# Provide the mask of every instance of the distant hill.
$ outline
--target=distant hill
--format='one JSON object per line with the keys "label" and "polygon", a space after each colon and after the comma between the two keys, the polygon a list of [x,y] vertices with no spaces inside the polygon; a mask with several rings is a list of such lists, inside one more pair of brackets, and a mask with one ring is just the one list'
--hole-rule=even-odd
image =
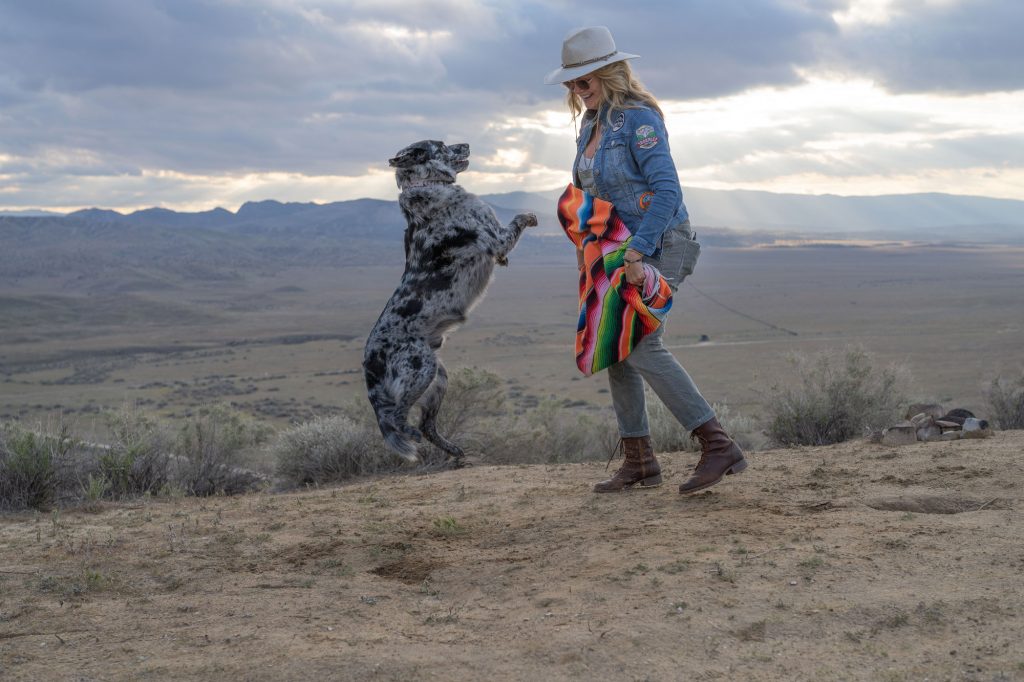
{"label": "distant hill", "polygon": [[[1024,244],[1024,201],[934,193],[872,196],[802,195],[740,190],[712,190],[697,188],[684,188],[685,201],[694,226],[726,228],[735,232],[827,237],[848,236],[929,241],[933,240],[974,241]],[[544,206],[551,207],[562,190],[536,193],[518,192],[483,196],[492,205],[516,209]]]}
{"label": "distant hill", "polygon": [[738,190],[720,191],[693,188],[685,191],[687,203],[698,224],[727,226],[734,229],[797,232],[871,234],[898,239],[976,241],[1024,241],[1024,201],[933,193],[875,196],[800,195]]}
{"label": "distant hill", "polygon": [[30,210],[8,211],[0,210],[0,217],[6,216],[17,217],[56,217],[63,216],[64,214],[52,211],[38,210]]}
{"label": "distant hill", "polygon": [[[213,281],[246,277],[247,273],[291,267],[362,265],[368,262],[399,265],[404,259],[403,235],[406,225],[396,202],[365,199],[321,205],[270,201],[246,203],[235,213],[220,209],[198,213],[185,213],[153,208],[128,214],[94,208],[62,216],[0,216],[0,284],[37,277],[57,278],[80,290],[101,291],[175,287],[184,280]],[[569,252],[548,247],[553,238],[534,233],[528,233],[516,251],[522,257],[559,261],[571,257]],[[499,208],[496,213],[507,222],[515,212]]]}
{"label": "distant hill", "polygon": [[[694,226],[718,228],[740,233],[771,233],[786,236],[825,237],[856,236],[892,239],[974,241],[1024,243],[1024,201],[934,193],[873,196],[853,196],[782,194],[758,191],[684,188],[684,195]],[[347,234],[375,238],[405,226],[395,201],[361,199],[322,204],[268,200],[247,202],[234,213],[221,208],[200,212],[181,212],[160,208],[150,208],[127,214],[95,207],[63,215],[44,211],[0,212],[0,216],[64,218],[86,222],[167,227],[188,227],[253,234],[332,234],[341,229]],[[535,211],[541,220],[539,234],[560,235],[553,208],[562,189],[541,192],[513,192],[480,196],[494,207],[501,220],[509,220],[517,211]]]}
{"label": "distant hill", "polygon": [[[221,208],[200,212],[179,212],[156,207],[129,213],[93,208],[62,215],[31,212],[0,216],[0,279],[55,275],[91,281],[95,278],[135,272],[132,286],[172,286],[176,278],[220,279],[243,276],[254,268],[321,265],[332,266],[367,262],[402,263],[402,236],[406,224],[395,201],[360,199],[323,204],[267,200],[243,204],[235,213]],[[1024,201],[932,194],[855,197],[788,195],[757,192],[690,189],[684,191],[694,225],[705,245],[738,246],[766,243],[782,238],[862,238],[932,242],[975,242],[1024,244]],[[560,188],[546,192],[517,192],[482,196],[505,223],[520,211],[536,211],[541,225],[528,231],[516,252],[531,259],[559,261],[565,257],[562,235],[553,211]]]}

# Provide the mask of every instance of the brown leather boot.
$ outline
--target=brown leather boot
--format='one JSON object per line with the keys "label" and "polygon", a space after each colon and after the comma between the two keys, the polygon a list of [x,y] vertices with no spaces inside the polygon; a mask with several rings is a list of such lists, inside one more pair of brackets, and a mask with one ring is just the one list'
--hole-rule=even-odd
{"label": "brown leather boot", "polygon": [[640,437],[622,438],[621,443],[624,455],[624,463],[611,478],[596,484],[593,490],[598,493],[617,492],[635,485],[641,488],[652,488],[662,484],[661,468],[654,454],[649,436]]}
{"label": "brown leather boot", "polygon": [[747,462],[741,449],[726,433],[716,418],[713,418],[693,431],[693,435],[700,441],[702,449],[701,457],[690,479],[679,486],[680,494],[688,494],[705,489],[721,481],[724,476],[742,472],[747,466]]}

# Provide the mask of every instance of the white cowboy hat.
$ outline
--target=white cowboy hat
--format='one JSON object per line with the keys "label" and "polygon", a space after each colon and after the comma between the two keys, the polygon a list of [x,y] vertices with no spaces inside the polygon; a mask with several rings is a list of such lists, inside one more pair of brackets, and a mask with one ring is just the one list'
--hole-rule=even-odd
{"label": "white cowboy hat", "polygon": [[563,41],[562,52],[562,66],[548,74],[544,80],[544,84],[555,84],[576,79],[609,64],[639,57],[640,56],[618,51],[613,38],[608,28],[602,26],[577,29],[571,31]]}

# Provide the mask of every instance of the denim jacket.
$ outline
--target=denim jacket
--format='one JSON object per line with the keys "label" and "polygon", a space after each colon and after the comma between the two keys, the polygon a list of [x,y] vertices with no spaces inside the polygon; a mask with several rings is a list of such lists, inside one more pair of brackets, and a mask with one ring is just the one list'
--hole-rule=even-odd
{"label": "denim jacket", "polygon": [[668,228],[686,221],[688,217],[676,169],[670,151],[665,124],[656,111],[639,103],[636,108],[627,108],[612,112],[610,126],[603,106],[598,112],[589,110],[584,114],[573,169],[574,185],[581,186],[576,168],[593,131],[597,115],[601,117],[603,130],[594,158],[594,180],[600,198],[611,202],[633,236],[630,247],[647,256],[655,255],[660,250],[662,236]]}

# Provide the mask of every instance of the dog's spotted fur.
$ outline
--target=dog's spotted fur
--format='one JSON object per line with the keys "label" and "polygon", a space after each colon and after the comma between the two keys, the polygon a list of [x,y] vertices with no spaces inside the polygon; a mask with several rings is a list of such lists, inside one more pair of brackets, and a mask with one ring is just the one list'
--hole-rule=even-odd
{"label": "dog's spotted fur", "polygon": [[[441,142],[425,140],[409,146],[390,159],[401,192],[399,203],[408,224],[405,234],[406,271],[367,339],[363,364],[368,395],[386,443],[403,458],[414,462],[421,435],[459,462],[464,450],[436,433],[436,418],[447,387],[447,374],[435,352],[441,346],[446,332],[465,320],[470,308],[480,299],[490,281],[495,263],[507,264],[506,255],[515,246],[524,228],[538,224],[534,214],[519,214],[507,227],[500,224],[493,210],[476,197],[455,185],[456,174],[468,168],[469,146],[465,144],[447,146]],[[422,412],[418,430],[407,423],[408,413],[418,401]]]}

